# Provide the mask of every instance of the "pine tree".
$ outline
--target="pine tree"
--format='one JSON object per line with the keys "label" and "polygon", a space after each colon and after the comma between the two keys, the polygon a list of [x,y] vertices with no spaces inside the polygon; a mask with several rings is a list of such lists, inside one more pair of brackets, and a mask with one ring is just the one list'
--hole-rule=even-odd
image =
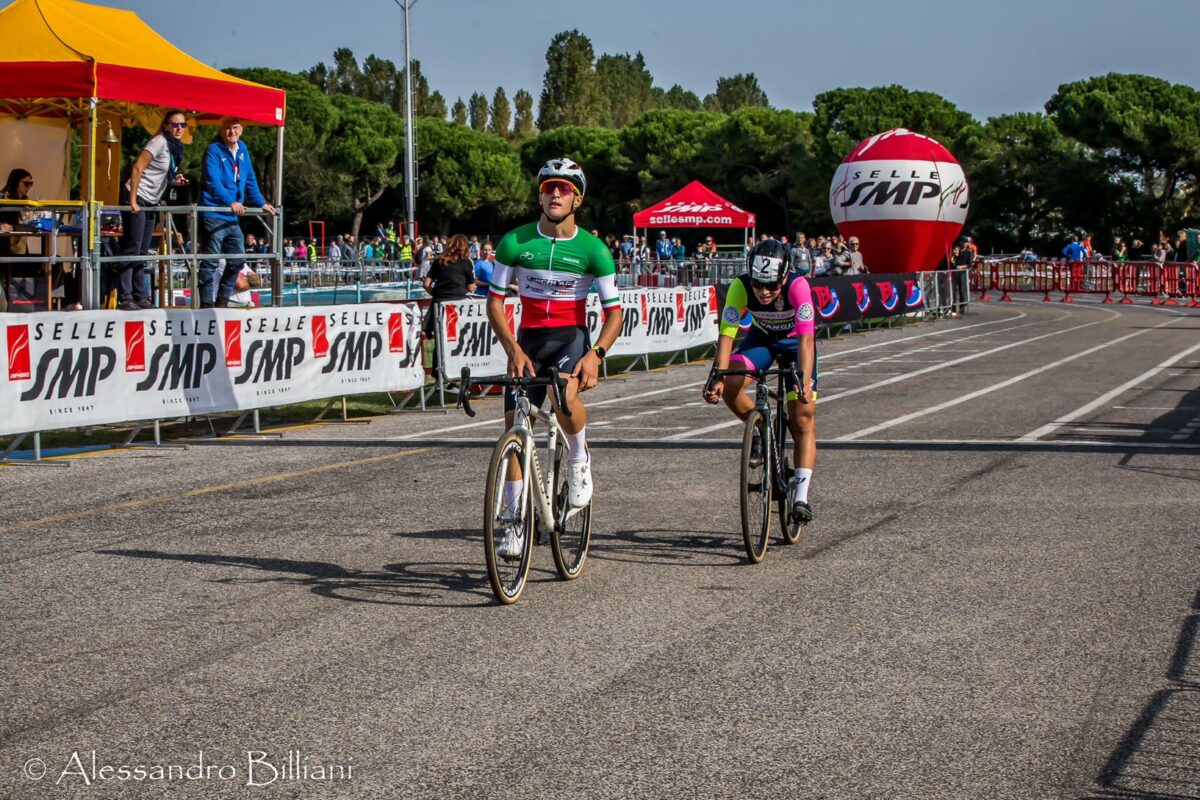
{"label": "pine tree", "polygon": [[533,99],[531,94],[524,89],[519,89],[514,96],[514,115],[512,135],[517,142],[522,142],[531,138],[536,134],[533,113]]}
{"label": "pine tree", "polygon": [[468,102],[469,123],[472,129],[482,132],[487,129],[488,115],[489,105],[486,96],[480,92],[475,92],[471,96]]}
{"label": "pine tree", "polygon": [[510,105],[503,87],[497,87],[493,97],[490,113],[490,121],[488,130],[492,133],[503,138],[508,137],[512,120],[512,114]]}
{"label": "pine tree", "polygon": [[558,33],[553,39],[546,53],[547,65],[539,107],[538,126],[542,132],[566,125],[593,126],[600,121],[603,99],[599,92],[599,86],[594,66],[594,51],[590,40],[576,30]]}

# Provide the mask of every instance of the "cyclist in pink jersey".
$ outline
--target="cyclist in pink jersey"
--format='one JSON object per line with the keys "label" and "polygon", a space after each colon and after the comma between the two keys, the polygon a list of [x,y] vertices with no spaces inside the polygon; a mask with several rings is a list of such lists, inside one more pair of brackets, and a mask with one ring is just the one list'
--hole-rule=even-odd
{"label": "cyclist in pink jersey", "polygon": [[[730,285],[721,319],[713,368],[767,369],[776,361],[782,368],[793,362],[802,383],[798,387],[788,378],[788,419],[794,446],[796,492],[793,513],[806,523],[814,517],[808,496],[816,455],[815,410],[818,369],[815,346],[815,311],[807,279],[788,269],[789,256],[786,246],[771,238],[755,245],[748,257],[749,269]],[[741,376],[731,376],[715,382],[703,399],[714,404],[722,399],[738,418],[745,419],[754,408],[754,400],[743,389],[753,379]],[[751,316],[750,328],[734,350],[734,341],[739,332],[743,314]]]}

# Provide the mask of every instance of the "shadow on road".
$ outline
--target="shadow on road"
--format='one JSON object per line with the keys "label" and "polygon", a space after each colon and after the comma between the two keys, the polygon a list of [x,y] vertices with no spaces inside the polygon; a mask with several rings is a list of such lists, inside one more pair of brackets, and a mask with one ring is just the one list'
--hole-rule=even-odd
{"label": "shadow on road", "polygon": [[[228,575],[212,579],[217,583],[277,583],[284,585],[306,587],[313,593],[325,597],[356,602],[437,607],[467,607],[491,604],[492,598],[483,567],[469,568],[462,565],[427,562],[401,562],[385,565],[381,571],[355,570],[324,562],[216,554],[171,553],[147,550],[97,550],[101,554],[135,558],[168,560],[224,568]],[[234,573],[228,567],[275,575],[252,577]]]}
{"label": "shadow on road", "polygon": [[703,531],[655,528],[644,528],[635,530],[624,530],[593,536],[589,556],[596,559],[665,566],[716,567],[735,565],[745,561],[740,535],[737,531]]}
{"label": "shadow on road", "polygon": [[1197,649],[1197,633],[1200,629],[1200,592],[1197,592],[1189,615],[1182,626],[1166,677],[1170,685],[1155,692],[1112,753],[1096,779],[1097,789],[1083,796],[1080,800],[1200,800],[1200,653]]}

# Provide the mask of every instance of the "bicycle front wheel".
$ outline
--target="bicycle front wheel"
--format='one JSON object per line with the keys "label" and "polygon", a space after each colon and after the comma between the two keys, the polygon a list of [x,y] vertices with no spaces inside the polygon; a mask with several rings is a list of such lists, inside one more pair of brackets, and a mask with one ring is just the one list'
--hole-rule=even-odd
{"label": "bicycle front wheel", "polygon": [[489,468],[485,495],[484,518],[484,545],[488,576],[496,599],[503,604],[514,604],[520,597],[525,585],[530,565],[532,545],[533,513],[530,490],[532,475],[523,475],[523,489],[517,498],[506,497],[506,485],[509,465],[514,463],[520,465],[524,462],[525,446],[523,437],[511,431],[501,437],[494,448]]}
{"label": "bicycle front wheel", "polygon": [[805,525],[792,516],[792,505],[794,501],[794,489],[792,464],[789,457],[783,456],[780,465],[780,472],[778,482],[779,487],[784,490],[779,492],[777,512],[780,531],[784,543],[789,545],[796,544],[800,539]]}
{"label": "bicycle front wheel", "polygon": [[556,453],[554,468],[555,505],[557,516],[551,538],[551,549],[557,572],[562,580],[573,580],[581,574],[587,554],[590,541],[592,502],[573,513],[569,506],[566,455],[560,447]]}
{"label": "bicycle front wheel", "polygon": [[[741,453],[741,470],[740,501],[742,530],[746,552],[752,563],[760,563],[765,556],[769,541],[772,492],[772,455],[767,420],[761,412],[755,410],[747,417]],[[756,435],[759,439],[759,455],[754,453],[753,443]]]}

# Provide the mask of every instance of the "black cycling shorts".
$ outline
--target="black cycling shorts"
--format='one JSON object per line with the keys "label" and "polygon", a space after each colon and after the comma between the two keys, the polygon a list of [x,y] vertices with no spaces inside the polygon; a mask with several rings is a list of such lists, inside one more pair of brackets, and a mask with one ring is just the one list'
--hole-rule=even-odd
{"label": "black cycling shorts", "polygon": [[[535,372],[539,372],[543,367],[552,365],[560,374],[569,374],[591,347],[589,333],[584,326],[569,326],[565,327],[520,329],[517,336],[517,343],[533,363]],[[545,400],[547,386],[536,386],[527,389],[526,394],[533,406],[540,407]],[[505,411],[511,411],[516,409],[515,392],[510,388],[505,394]]]}

